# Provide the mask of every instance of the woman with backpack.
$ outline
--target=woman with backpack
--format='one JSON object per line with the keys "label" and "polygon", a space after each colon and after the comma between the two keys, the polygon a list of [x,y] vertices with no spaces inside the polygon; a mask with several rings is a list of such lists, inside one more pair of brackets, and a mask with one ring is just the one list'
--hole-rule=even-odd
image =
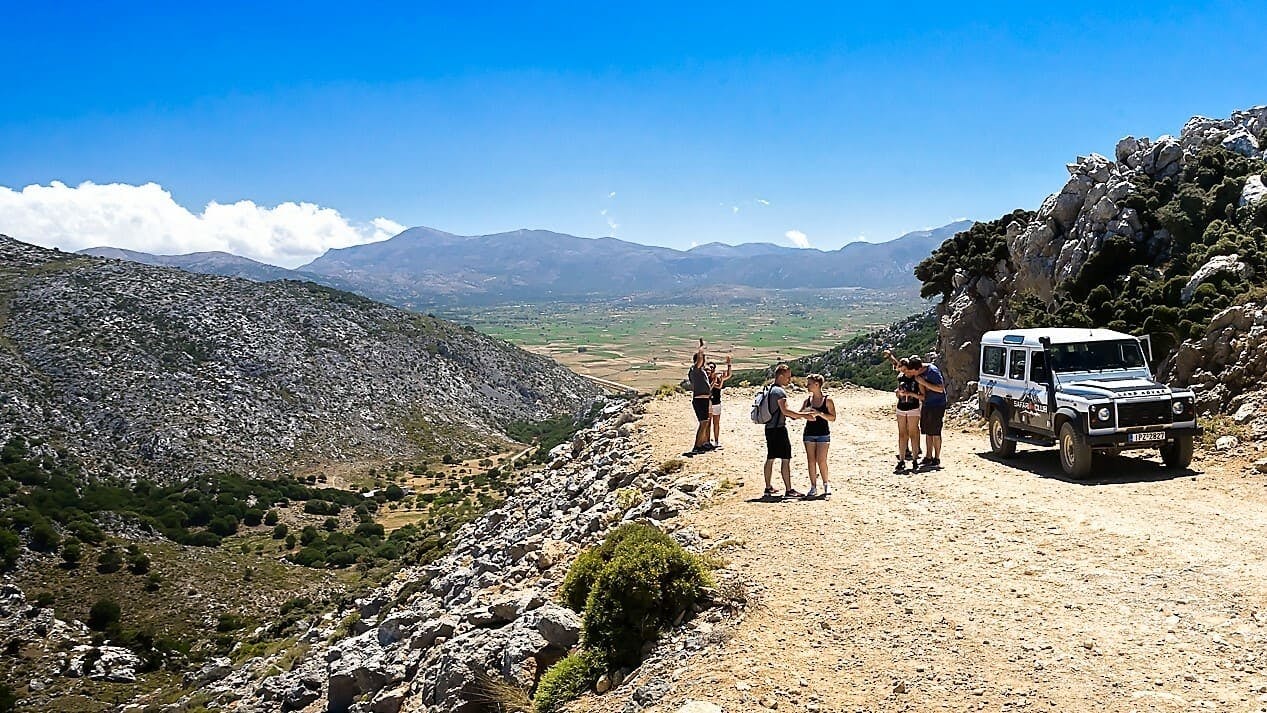
{"label": "woman with backpack", "polygon": [[801,412],[807,414],[807,422],[804,429],[803,442],[806,451],[810,489],[805,495],[806,499],[818,498],[817,480],[821,475],[823,485],[822,498],[830,495],[828,463],[828,454],[830,443],[830,423],[836,420],[836,408],[832,399],[823,392],[825,378],[819,374],[810,374],[805,378],[809,394],[802,406]]}

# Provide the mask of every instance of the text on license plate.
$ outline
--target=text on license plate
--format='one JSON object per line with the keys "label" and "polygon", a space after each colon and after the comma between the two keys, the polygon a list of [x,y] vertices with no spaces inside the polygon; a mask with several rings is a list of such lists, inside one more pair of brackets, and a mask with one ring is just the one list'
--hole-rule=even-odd
{"label": "text on license plate", "polygon": [[1163,432],[1146,432],[1144,433],[1133,433],[1128,436],[1128,442],[1141,442],[1164,441],[1167,435]]}

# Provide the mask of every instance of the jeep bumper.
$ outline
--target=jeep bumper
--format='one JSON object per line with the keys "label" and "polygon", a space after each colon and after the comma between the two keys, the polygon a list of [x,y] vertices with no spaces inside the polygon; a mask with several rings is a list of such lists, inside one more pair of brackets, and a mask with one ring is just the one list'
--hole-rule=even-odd
{"label": "jeep bumper", "polygon": [[[1093,448],[1142,448],[1157,447],[1173,440],[1175,436],[1183,435],[1200,436],[1204,430],[1198,426],[1181,426],[1145,431],[1122,432],[1099,435],[1088,435],[1087,440],[1089,445]],[[1144,441],[1137,441],[1131,440],[1131,436],[1141,434],[1159,434],[1164,434],[1164,438],[1158,440]]]}

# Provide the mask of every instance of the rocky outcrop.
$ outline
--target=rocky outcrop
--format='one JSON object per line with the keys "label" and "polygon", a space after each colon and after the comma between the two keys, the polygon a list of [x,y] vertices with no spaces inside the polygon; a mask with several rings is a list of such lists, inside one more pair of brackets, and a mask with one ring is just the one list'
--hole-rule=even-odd
{"label": "rocky outcrop", "polygon": [[57,252],[0,237],[0,444],[15,434],[50,440],[69,451],[92,472],[162,479],[225,471],[264,475],[297,462],[321,462],[371,454],[381,458],[411,455],[421,450],[479,452],[511,421],[584,411],[597,394],[595,386],[552,361],[441,320],[388,307],[349,294],[303,282],[260,283]]}
{"label": "rocky outcrop", "polygon": [[[431,565],[404,570],[393,583],[356,602],[358,628],[349,637],[329,643],[331,624],[314,627],[305,638],[313,645],[291,671],[259,681],[260,673],[273,664],[269,659],[252,660],[229,676],[200,690],[220,709],[257,712],[312,709],[366,713],[394,713],[398,711],[469,712],[488,710],[488,681],[502,681],[528,690],[543,671],[578,643],[581,617],[557,603],[555,593],[573,556],[624,521],[658,522],[688,548],[701,546],[699,536],[689,529],[677,529],[670,518],[713,494],[719,483],[696,474],[656,475],[646,446],[639,444],[631,430],[643,411],[642,402],[616,401],[608,404],[595,424],[552,452],[550,465],[528,476],[501,506],[455,533],[452,551]],[[702,638],[709,629],[684,627]]]}
{"label": "rocky outcrop", "polygon": [[1215,411],[1230,414],[1235,421],[1249,426],[1254,438],[1267,438],[1267,395],[1262,392],[1262,385],[1267,382],[1267,361],[1261,357],[1267,352],[1267,307],[1260,302],[1228,307],[1212,319],[1203,338],[1184,342],[1168,370],[1177,381],[1193,385],[1203,412]]}
{"label": "rocky outcrop", "polygon": [[[1168,257],[1172,238],[1165,229],[1148,229],[1130,203],[1142,183],[1169,180],[1180,174],[1202,148],[1216,145],[1250,158],[1265,158],[1258,139],[1267,127],[1267,106],[1236,112],[1226,119],[1192,118],[1177,137],[1163,136],[1156,139],[1126,137],[1117,143],[1113,159],[1094,153],[1067,164],[1069,178],[1061,189],[1046,198],[1032,220],[1007,226],[1008,261],[999,264],[993,274],[958,279],[937,310],[941,321],[939,340],[945,368],[953,389],[960,392],[976,378],[980,335],[985,331],[1014,325],[1011,300],[1021,294],[1050,305],[1055,301],[1061,283],[1078,275],[1080,269],[1113,238],[1129,240],[1140,256],[1154,264]],[[1201,283],[1224,271],[1244,275],[1247,268],[1234,255],[1214,256],[1183,290],[1188,299]],[[1245,203],[1261,200],[1261,177],[1249,176],[1240,200]]]}

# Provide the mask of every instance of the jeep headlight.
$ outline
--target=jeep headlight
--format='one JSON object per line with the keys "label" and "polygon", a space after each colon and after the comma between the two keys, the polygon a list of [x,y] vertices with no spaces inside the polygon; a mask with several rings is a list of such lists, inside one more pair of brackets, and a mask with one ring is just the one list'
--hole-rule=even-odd
{"label": "jeep headlight", "polygon": [[1100,421],[1109,421],[1112,415],[1111,409],[1106,406],[1102,406],[1095,410],[1095,418]]}
{"label": "jeep headlight", "polygon": [[1174,415],[1179,416],[1184,414],[1188,408],[1188,403],[1184,400],[1176,400],[1172,402],[1172,411]]}

